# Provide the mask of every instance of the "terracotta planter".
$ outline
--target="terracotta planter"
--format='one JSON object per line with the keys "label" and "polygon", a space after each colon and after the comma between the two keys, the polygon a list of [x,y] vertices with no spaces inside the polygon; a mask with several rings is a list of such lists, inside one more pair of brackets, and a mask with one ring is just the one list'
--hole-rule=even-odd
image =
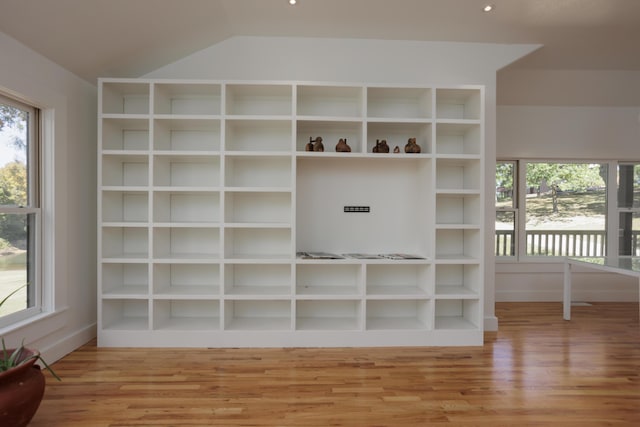
{"label": "terracotta planter", "polygon": [[[28,362],[16,367],[0,373],[0,426],[13,427],[20,427],[28,425],[36,412],[40,404],[44,394],[45,384],[45,379],[38,365],[34,365],[37,359],[32,358]],[[39,353],[33,350],[26,350],[25,358],[29,358]],[[14,350],[6,350],[10,353]]]}

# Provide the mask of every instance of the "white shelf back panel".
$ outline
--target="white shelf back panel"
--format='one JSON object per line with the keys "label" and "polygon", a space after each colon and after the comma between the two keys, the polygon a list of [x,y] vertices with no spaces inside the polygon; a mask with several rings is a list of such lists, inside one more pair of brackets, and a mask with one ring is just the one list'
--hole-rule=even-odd
{"label": "white shelf back panel", "polygon": [[404,329],[429,329],[431,324],[430,314],[432,313],[431,302],[427,300],[391,300],[381,301],[375,300],[373,301],[367,301],[366,309],[367,317],[367,329],[372,330],[381,329],[385,330]]}
{"label": "white shelf back panel", "polygon": [[266,295],[275,293],[279,293],[287,295],[291,293],[291,264],[226,264],[224,267],[224,280],[225,286],[224,290],[225,294],[247,294]]}
{"label": "white shelf back panel", "polygon": [[480,194],[474,195],[438,195],[436,198],[436,224],[448,224],[471,225],[480,226],[480,213],[482,208],[480,204]]}
{"label": "white shelf back panel", "polygon": [[105,119],[102,123],[102,150],[149,150],[149,120],[143,119]]}
{"label": "white shelf back panel", "polygon": [[302,116],[350,117],[361,117],[363,114],[362,107],[363,101],[363,89],[359,87],[323,86],[297,86],[297,115]]}
{"label": "white shelf back panel", "polygon": [[153,329],[161,329],[192,331],[193,330],[218,330],[220,327],[220,305],[219,301],[186,300],[156,300],[154,303],[154,314]]}
{"label": "white shelf back panel", "polygon": [[273,85],[231,84],[226,86],[226,115],[264,115],[271,116],[292,114],[292,87],[289,85]]}
{"label": "white shelf back panel", "polygon": [[154,264],[153,271],[153,288],[154,294],[187,295],[214,295],[219,294],[220,278],[220,266],[217,264]]}
{"label": "white shelf back panel", "polygon": [[147,186],[149,181],[149,165],[147,156],[115,156],[107,155],[103,157],[102,174],[102,186]]}
{"label": "white shelf back panel", "polygon": [[149,277],[147,264],[108,264],[104,263],[102,266],[102,290],[103,294],[115,293],[130,294],[148,294],[149,290]]}
{"label": "white shelf back panel", "polygon": [[178,228],[168,227],[166,228],[155,228],[153,236],[154,242],[154,258],[213,258],[219,256],[220,240],[220,231],[216,228]]}
{"label": "white shelf back panel", "polygon": [[343,265],[329,264],[316,265],[306,264],[301,264],[296,266],[296,292],[300,295],[357,295],[361,294],[362,284],[362,270],[360,265],[356,264],[347,264]]}
{"label": "white shelf back panel", "polygon": [[306,145],[310,142],[310,138],[314,140],[321,136],[324,148],[324,152],[335,152],[335,148],[340,139],[346,139],[348,144],[353,152],[363,152],[363,126],[362,122],[342,121],[297,121],[296,151],[305,151]]}
{"label": "white shelf back panel", "polygon": [[216,156],[154,156],[154,186],[183,187],[211,187],[218,186],[220,182],[220,159]]}
{"label": "white shelf back panel", "polygon": [[480,155],[482,147],[481,140],[481,124],[438,123],[436,126],[436,138],[437,142],[436,153],[441,154],[476,155]]}
{"label": "white shelf back panel", "polygon": [[436,89],[436,111],[438,119],[478,120],[481,118],[482,105],[481,92],[476,89]]}
{"label": "white shelf back panel", "polygon": [[480,159],[438,159],[436,163],[436,185],[437,189],[455,190],[473,190],[480,191],[481,178]]}
{"label": "white shelf back panel", "polygon": [[150,110],[150,85],[147,83],[127,83],[105,82],[102,85],[101,98],[102,96],[102,114],[149,114]]}
{"label": "white shelf back panel", "polygon": [[225,229],[225,258],[268,258],[270,257],[278,259],[292,254],[291,235],[291,229],[250,228],[238,228],[234,229]]}
{"label": "white shelf back panel", "polygon": [[[325,251],[341,253],[380,253],[409,252],[428,256],[428,220],[417,212],[427,212],[429,192],[429,159],[391,159],[299,158],[297,169],[297,251]],[[344,213],[344,206],[370,206],[370,213]]]}
{"label": "white shelf back panel", "polygon": [[424,119],[431,118],[431,107],[432,103],[431,90],[427,88],[422,89],[410,88],[376,88],[375,87],[367,89],[367,117],[374,118]]}
{"label": "white shelf back panel", "polygon": [[451,229],[436,230],[436,257],[480,258],[482,249],[480,243],[480,230]]}
{"label": "white shelf back panel", "polygon": [[446,264],[448,265],[436,265],[436,275],[435,277],[436,291],[438,295],[444,295],[459,294],[464,295],[468,294],[479,297],[479,295],[482,279],[480,276],[480,269],[479,265]]}
{"label": "white shelf back panel", "polygon": [[415,264],[407,265],[372,264],[367,265],[366,276],[366,283],[367,295],[410,295],[425,296],[433,293],[432,288],[431,277],[429,273],[430,265],[423,265]]}
{"label": "white shelf back panel", "polygon": [[296,329],[301,330],[356,330],[361,329],[361,317],[362,305],[360,300],[330,300],[324,301],[298,300],[296,304]]}
{"label": "white shelf back panel", "polygon": [[148,300],[110,299],[103,301],[102,314],[102,329],[108,329],[138,331],[149,329],[149,305]]}
{"label": "white shelf back panel", "polygon": [[292,124],[290,120],[285,121],[243,120],[226,120],[225,150],[230,151],[265,151],[290,152],[292,145]]}
{"label": "white shelf back panel", "polygon": [[400,149],[400,153],[405,153],[405,146],[408,142],[409,138],[416,138],[416,143],[421,147],[421,154],[432,152],[432,146],[431,125],[419,123],[394,123],[370,122],[367,126],[367,152],[371,153],[376,144],[376,140],[385,140],[390,149],[391,154],[396,146]]}
{"label": "white shelf back panel", "polygon": [[162,223],[180,222],[187,223],[216,223],[220,221],[220,194],[217,192],[156,192],[154,194],[154,221]]}
{"label": "white shelf back panel", "polygon": [[238,157],[226,156],[225,167],[225,186],[230,187],[291,187],[292,183],[291,161],[291,157],[242,156]]}
{"label": "white shelf back panel", "polygon": [[221,115],[221,86],[217,84],[202,84],[156,83],[154,86],[154,114],[160,114],[183,115]]}
{"label": "white shelf back panel", "polygon": [[154,121],[154,149],[162,151],[219,151],[221,146],[221,129],[220,120],[174,119],[159,119]]}
{"label": "white shelf back panel", "polygon": [[291,330],[291,302],[288,300],[226,300],[224,308],[225,324],[225,329],[232,330]]}
{"label": "white shelf back panel", "polygon": [[149,245],[148,234],[148,229],[140,227],[102,227],[102,255],[106,258],[147,258]]}
{"label": "white shelf back panel", "polygon": [[148,222],[148,207],[148,193],[142,192],[102,191],[102,222]]}
{"label": "white shelf back panel", "polygon": [[291,224],[292,216],[292,212],[291,193],[287,192],[225,192],[225,223],[262,223],[269,224],[274,223]]}

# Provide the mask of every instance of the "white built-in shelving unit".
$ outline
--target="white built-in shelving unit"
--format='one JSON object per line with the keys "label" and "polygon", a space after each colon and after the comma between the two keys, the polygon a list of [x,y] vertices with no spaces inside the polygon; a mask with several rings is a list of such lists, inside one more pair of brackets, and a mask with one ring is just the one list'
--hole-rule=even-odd
{"label": "white built-in shelving unit", "polygon": [[[98,339],[101,346],[194,346],[199,347],[457,345],[481,345],[483,340],[483,244],[484,94],[481,86],[421,87],[305,83],[122,79],[99,80],[98,243]],[[310,259],[296,255],[301,252],[378,255],[399,253],[416,255],[415,259],[366,258]],[[304,151],[310,139],[323,138],[324,152]],[[404,153],[408,138],[416,138],[421,154]],[[387,140],[391,153],[372,153],[377,140]],[[335,144],[344,137],[353,151],[336,153]],[[369,212],[344,212],[346,206],[367,207]]]}

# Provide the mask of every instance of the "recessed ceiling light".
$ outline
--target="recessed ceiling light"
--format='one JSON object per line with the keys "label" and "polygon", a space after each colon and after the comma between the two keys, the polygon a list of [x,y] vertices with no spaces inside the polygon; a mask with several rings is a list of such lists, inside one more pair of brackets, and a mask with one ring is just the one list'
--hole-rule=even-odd
{"label": "recessed ceiling light", "polygon": [[495,6],[491,4],[488,4],[484,6],[483,9],[484,12],[490,12],[494,10],[495,8]]}
{"label": "recessed ceiling light", "polygon": [[298,2],[295,0],[290,0],[288,1],[290,5],[294,5]]}

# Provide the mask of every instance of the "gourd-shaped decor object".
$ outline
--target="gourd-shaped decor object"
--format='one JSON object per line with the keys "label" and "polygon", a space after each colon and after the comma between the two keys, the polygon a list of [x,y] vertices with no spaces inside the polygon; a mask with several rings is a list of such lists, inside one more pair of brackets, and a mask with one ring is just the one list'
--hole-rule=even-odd
{"label": "gourd-shaped decor object", "polygon": [[422,152],[420,147],[416,142],[416,138],[410,138],[409,137],[408,142],[405,146],[405,152],[408,153],[418,153]]}
{"label": "gourd-shaped decor object", "polygon": [[309,137],[309,144],[308,142],[305,146],[305,151],[309,152],[314,151],[314,139],[313,141],[312,137]]}
{"label": "gourd-shaped decor object", "polygon": [[322,142],[323,138],[319,136],[314,139],[313,141],[310,137],[310,142],[307,146],[311,145],[312,147],[312,151],[319,152],[323,152],[324,150],[324,146]]}
{"label": "gourd-shaped decor object", "polygon": [[395,146],[394,150],[392,151],[395,153],[400,153],[400,149],[399,146]]}
{"label": "gourd-shaped decor object", "polygon": [[386,140],[383,139],[382,141],[378,140],[376,140],[376,144],[372,151],[374,153],[389,153],[389,147],[387,144]]}
{"label": "gourd-shaped decor object", "polygon": [[349,145],[347,144],[346,139],[345,137],[344,139],[340,139],[338,143],[335,148],[336,152],[351,152],[351,149]]}

